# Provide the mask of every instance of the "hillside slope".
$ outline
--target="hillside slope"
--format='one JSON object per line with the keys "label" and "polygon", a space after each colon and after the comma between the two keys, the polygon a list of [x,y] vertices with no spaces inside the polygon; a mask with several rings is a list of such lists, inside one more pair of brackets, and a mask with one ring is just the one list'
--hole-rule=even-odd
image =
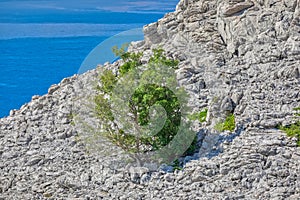
{"label": "hillside slope", "polygon": [[[143,167],[139,172],[119,168],[112,164],[122,158],[122,152],[109,145],[95,153],[86,152],[87,146],[78,139],[79,130],[71,122],[72,115],[82,109],[82,102],[77,99],[85,99],[95,93],[95,82],[99,73],[98,69],[62,80],[60,84],[51,86],[47,95],[33,97],[31,102],[12,112],[9,117],[0,120],[0,199],[159,199],[300,199],[300,148],[296,146],[296,140],[288,137],[275,127],[280,124],[290,124],[295,121],[293,108],[300,106],[300,0],[295,0],[181,0],[174,13],[168,13],[162,20],[144,27],[145,41],[131,43],[130,51],[144,51],[144,60],[149,57],[152,48],[162,47],[170,57],[180,60],[177,76],[180,84],[187,90],[191,97],[189,103],[195,110],[209,109],[206,129],[211,130],[218,121],[225,118],[227,112],[233,112],[236,118],[237,126],[233,141],[224,141],[221,134],[217,141],[212,140],[209,134],[205,135],[198,159],[187,162],[183,170],[169,173],[163,171],[149,172]],[[119,62],[103,67],[117,69]],[[218,149],[206,148],[218,141]],[[118,152],[108,156],[107,151]]]}

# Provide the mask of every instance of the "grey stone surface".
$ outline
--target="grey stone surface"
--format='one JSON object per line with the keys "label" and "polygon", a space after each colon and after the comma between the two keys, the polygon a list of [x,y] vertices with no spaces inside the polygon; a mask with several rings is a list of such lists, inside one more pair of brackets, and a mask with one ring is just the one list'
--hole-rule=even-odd
{"label": "grey stone surface", "polygon": [[[185,164],[183,170],[159,170],[155,171],[144,168],[132,168],[122,165],[122,160],[127,159],[120,149],[99,138],[96,151],[90,149],[89,143],[85,143],[79,137],[86,129],[72,124],[78,114],[85,116],[84,120],[95,126],[96,122],[88,109],[89,99],[94,93],[101,66],[82,75],[74,75],[49,88],[48,94],[41,96],[34,96],[31,102],[24,105],[18,110],[12,110],[10,116],[0,119],[0,199],[300,199],[300,150],[294,138],[290,138],[274,127],[280,124],[289,124],[295,121],[293,108],[300,106],[300,21],[299,17],[300,0],[257,0],[253,1],[233,0],[222,1],[216,0],[180,0],[174,13],[170,13],[160,20],[145,27],[145,41],[132,43],[130,51],[144,51],[143,62],[147,62],[152,48],[160,46],[165,49],[168,56],[180,60],[177,76],[179,83],[185,87],[191,97],[189,103],[195,110],[209,109],[207,122],[200,125],[199,137],[200,151],[193,156],[181,158]],[[217,133],[213,130],[214,124],[225,117],[228,112],[233,112],[236,118],[237,127],[234,133],[227,132]],[[120,61],[111,65],[106,63],[104,68],[110,68],[117,74]]]}

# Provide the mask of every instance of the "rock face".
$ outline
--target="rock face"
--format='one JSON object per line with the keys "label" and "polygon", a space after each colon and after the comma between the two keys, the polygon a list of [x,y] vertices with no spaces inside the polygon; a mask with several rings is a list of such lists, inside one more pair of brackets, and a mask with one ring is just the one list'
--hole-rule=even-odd
{"label": "rock face", "polygon": [[[0,199],[179,199],[300,199],[300,149],[296,145],[296,141],[274,128],[279,124],[289,124],[294,121],[293,108],[300,106],[300,0],[228,0],[224,1],[214,0],[181,0],[178,4],[175,12],[167,14],[157,22],[144,27],[145,40],[131,44],[130,51],[143,51],[145,61],[152,48],[161,46],[170,57],[180,60],[177,76],[179,81],[191,95],[190,104],[196,110],[208,108],[207,128],[211,128],[229,112],[233,112],[240,132],[229,140],[224,140],[220,137],[217,150],[211,149],[205,150],[208,143],[212,143],[208,134],[204,139],[201,158],[186,163],[183,170],[170,173],[163,171],[151,172],[146,168],[128,170],[114,167],[111,163],[121,156],[122,152],[108,155],[104,153],[113,149],[111,145],[105,146],[103,152],[99,150],[97,155],[87,152],[87,146],[77,139],[78,129],[72,125],[72,117],[82,106],[77,100],[95,94],[94,83],[97,79],[99,69],[62,80],[60,84],[51,86],[47,95],[33,97],[32,101],[17,110],[13,110],[9,117],[0,119]],[[119,63],[103,66],[116,69]]]}
{"label": "rock face", "polygon": [[178,77],[193,97],[192,101],[195,107],[207,107],[207,103],[211,102],[214,97],[218,97],[220,106],[225,97],[233,100],[235,113],[238,117],[238,122],[247,126],[252,126],[268,128],[273,128],[279,123],[288,123],[291,118],[291,110],[299,104],[299,75],[300,67],[299,63],[300,53],[299,1],[240,1],[182,1],[178,4],[176,12],[169,14],[161,20],[145,27],[146,32],[144,49],[150,48],[154,46],[163,46],[172,57],[181,60]]}

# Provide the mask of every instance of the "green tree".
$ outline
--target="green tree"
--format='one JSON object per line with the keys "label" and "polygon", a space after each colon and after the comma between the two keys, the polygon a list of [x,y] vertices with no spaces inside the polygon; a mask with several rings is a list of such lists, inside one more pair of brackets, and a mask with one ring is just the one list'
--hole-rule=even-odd
{"label": "green tree", "polygon": [[[116,77],[110,70],[105,70],[100,77],[101,84],[98,88],[99,94],[94,98],[96,114],[102,123],[102,134],[112,142],[126,151],[134,153],[141,153],[166,148],[172,148],[170,142],[176,137],[180,138],[177,142],[173,142],[173,149],[177,149],[167,155],[167,156],[179,154],[188,149],[185,146],[189,147],[192,142],[195,145],[195,136],[188,131],[180,130],[180,126],[182,126],[182,116],[188,109],[181,104],[187,101],[187,95],[182,88],[178,88],[177,84],[176,75],[174,71],[178,64],[177,60],[168,59],[164,54],[163,49],[154,49],[151,57],[147,65],[141,66],[141,61],[142,53],[133,53],[125,52],[125,45],[120,48],[114,47],[113,52],[125,62],[119,67],[120,76]],[[182,132],[181,137],[177,136],[178,132]],[[193,145],[188,152],[195,148]],[[165,151],[161,151],[166,155]]]}

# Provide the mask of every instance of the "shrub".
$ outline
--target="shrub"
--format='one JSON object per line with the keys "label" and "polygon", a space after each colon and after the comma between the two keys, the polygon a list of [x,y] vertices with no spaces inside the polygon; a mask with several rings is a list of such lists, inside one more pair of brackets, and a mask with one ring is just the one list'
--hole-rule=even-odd
{"label": "shrub", "polygon": [[170,90],[168,88],[150,84],[140,86],[136,89],[129,104],[131,110],[133,110],[134,115],[137,116],[137,120],[139,125],[144,126],[148,124],[149,120],[149,108],[155,104],[162,106],[165,110],[168,117],[163,128],[153,137],[148,138],[147,143],[151,145],[154,149],[158,149],[168,144],[178,132],[178,128],[180,125],[181,116],[180,109],[180,105],[178,100],[175,94]]}
{"label": "shrub", "polygon": [[205,109],[197,113],[195,113],[189,116],[189,119],[192,120],[197,120],[202,123],[206,121],[208,109],[206,107]]}
{"label": "shrub", "polygon": [[183,168],[182,169],[181,164],[178,159],[177,159],[173,161],[172,166],[174,171],[177,170],[182,170]]}
{"label": "shrub", "polygon": [[178,60],[168,59],[167,58],[165,55],[163,55],[164,50],[160,48],[158,49],[153,49],[152,52],[153,50],[153,55],[150,59],[149,62],[155,63],[159,63],[158,62],[166,66],[171,67],[175,69],[177,69],[177,67],[179,63],[179,61]]}
{"label": "shrub", "polygon": [[127,48],[128,44],[124,44],[126,45],[122,45],[122,46],[119,50],[117,46],[114,46],[112,49],[112,50],[116,56],[119,56],[124,62],[124,64],[120,66],[120,70],[119,68],[120,75],[124,75],[125,74],[131,70],[141,65],[141,61],[140,61],[142,54],[143,56],[142,52],[136,53],[130,53],[125,51],[125,48]]}
{"label": "shrub", "polygon": [[117,79],[116,77],[111,70],[104,70],[102,74],[100,75],[100,79],[102,86],[99,86],[98,89],[99,90],[104,93],[109,93],[113,90],[115,83],[116,85]]}
{"label": "shrub", "polygon": [[[154,84],[144,84],[136,88],[127,103],[128,111],[127,115],[118,117],[127,123],[120,125],[114,117],[123,107],[113,110],[112,105],[119,106],[110,95],[114,89],[118,89],[117,83],[121,78],[131,74],[137,68],[141,66],[141,60],[142,53],[133,53],[125,52],[125,45],[120,48],[114,47],[113,52],[125,62],[119,67],[120,76],[116,77],[111,70],[105,70],[100,77],[101,84],[98,87],[99,94],[94,98],[96,115],[100,120],[102,127],[101,133],[112,142],[126,151],[134,153],[138,153],[147,151],[156,150],[166,146],[170,143],[179,130],[182,115],[181,106],[176,94],[171,90],[166,87]],[[162,66],[172,68],[176,68],[178,64],[177,60],[168,59],[164,54],[163,49],[153,49],[153,54],[147,65],[142,68],[151,69],[146,72],[144,77],[153,77],[152,72],[155,72],[155,66]],[[151,110],[152,106],[163,107],[165,111],[166,119],[161,129],[154,135],[150,133],[147,135],[140,134],[142,131],[139,127],[144,127],[152,123],[150,120]],[[185,154],[194,153],[196,142],[196,137]],[[175,78],[171,77],[166,77],[170,83],[176,82],[176,75]],[[132,86],[127,82],[122,83],[125,89]],[[179,93],[183,95],[185,90],[179,89]],[[134,134],[136,131],[138,134]],[[178,145],[187,145],[185,144]]]}
{"label": "shrub", "polygon": [[300,116],[300,109],[300,107],[295,108],[293,110],[297,111],[298,112],[299,112],[299,113],[296,113],[295,112],[295,116]]}
{"label": "shrub", "polygon": [[74,118],[76,117],[76,113],[75,115],[72,111],[71,113],[69,113],[67,117],[68,119],[69,121],[70,119],[70,124],[73,126],[75,126],[75,123]]}
{"label": "shrub", "polygon": [[[283,131],[288,135],[286,136],[292,137],[296,137],[297,139],[297,143],[299,147],[300,145],[300,121],[297,121],[297,122],[288,126],[284,126],[280,125],[279,128],[279,129]],[[296,108],[293,109],[298,112],[299,111],[300,111],[300,107]],[[300,112],[299,113],[295,113],[295,116],[298,117],[300,116]]]}
{"label": "shrub", "polygon": [[226,130],[231,131],[231,132],[234,131],[235,127],[235,119],[234,114],[231,114],[227,116],[224,122],[217,123],[214,128],[215,128],[215,130],[222,132]]}
{"label": "shrub", "polygon": [[292,137],[296,137],[297,139],[297,143],[299,147],[300,145],[300,121],[297,122],[288,126],[280,126],[279,129],[283,131],[288,135],[286,136]]}

